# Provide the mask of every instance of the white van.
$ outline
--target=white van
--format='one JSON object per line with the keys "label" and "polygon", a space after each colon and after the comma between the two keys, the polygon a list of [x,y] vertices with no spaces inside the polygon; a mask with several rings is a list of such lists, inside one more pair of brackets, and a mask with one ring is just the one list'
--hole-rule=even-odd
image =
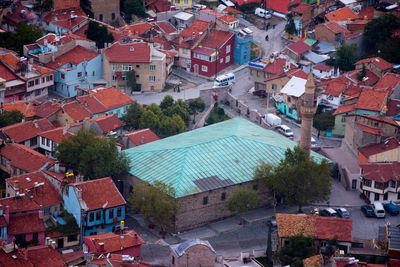
{"label": "white van", "polygon": [[374,202],[372,205],[375,215],[378,218],[384,218],[385,216],[385,211],[383,206],[382,203],[378,202]]}
{"label": "white van", "polygon": [[281,125],[277,127],[278,131],[282,133],[284,135],[289,138],[293,138],[294,135],[293,134],[292,130],[286,125]]}
{"label": "white van", "polygon": [[311,139],[311,146],[312,148],[317,147],[317,142],[316,141],[312,136]]}
{"label": "white van", "polygon": [[271,16],[270,12],[262,8],[256,8],[255,12],[255,16],[256,15],[263,18],[270,19],[271,17]]}
{"label": "white van", "polygon": [[233,85],[235,82],[235,75],[232,73],[226,73],[228,74],[224,74],[217,77],[214,83],[214,87],[227,86]]}

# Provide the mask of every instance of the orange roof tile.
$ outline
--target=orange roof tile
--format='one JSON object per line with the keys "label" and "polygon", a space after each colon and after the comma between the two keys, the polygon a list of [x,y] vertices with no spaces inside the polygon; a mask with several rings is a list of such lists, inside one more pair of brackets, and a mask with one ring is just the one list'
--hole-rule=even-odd
{"label": "orange roof tile", "polygon": [[1,155],[10,161],[11,166],[14,166],[27,172],[33,172],[39,170],[47,164],[54,164],[55,160],[48,158],[42,154],[27,147],[21,144],[11,143],[1,149]]}
{"label": "orange roof tile", "polygon": [[356,110],[355,109],[356,104],[354,102],[353,104],[343,105],[338,107],[333,114],[333,116],[340,114],[345,113],[352,111]]}
{"label": "orange roof tile", "polygon": [[341,81],[335,80],[331,80],[328,84],[323,94],[332,96],[337,97],[339,97],[347,87],[347,84]]}
{"label": "orange roof tile", "polygon": [[37,64],[33,64],[33,68],[39,72],[41,76],[42,75],[45,75],[50,73],[54,73],[55,71],[49,68],[47,68],[43,66],[41,66]]}
{"label": "orange roof tile", "polygon": [[25,253],[28,259],[37,267],[64,267],[66,266],[61,255],[57,250],[52,248],[49,246],[42,245],[44,246],[41,246],[29,247],[25,249]]}
{"label": "orange roof tile", "polygon": [[89,210],[93,210],[102,208],[106,202],[107,204],[105,208],[115,207],[127,204],[126,202],[116,187],[114,183],[110,177],[98,179],[77,183],[73,183],[69,185],[75,187],[76,187],[82,190],[82,198],[86,203]]}
{"label": "orange roof tile", "polygon": [[360,164],[360,168],[362,168],[362,176],[369,179],[380,182],[387,182],[391,180],[400,180],[400,163],[398,162],[376,162],[372,163]]}
{"label": "orange roof tile", "polygon": [[[35,121],[31,121],[23,122],[0,128],[0,132],[1,131],[7,135],[10,139],[17,143],[19,143],[37,136],[40,133],[46,130],[52,129],[55,127],[51,125],[51,124],[47,119],[43,119],[41,120]],[[42,121],[46,120],[46,122]]]}
{"label": "orange roof tile", "polygon": [[149,143],[160,139],[156,134],[149,129],[148,128],[146,129],[136,130],[131,132],[125,133],[124,136],[128,136],[129,140],[136,146],[137,146]]}
{"label": "orange roof tile", "polygon": [[263,71],[267,73],[274,74],[278,74],[282,73],[286,65],[286,59],[281,58],[277,58],[273,61],[275,62],[269,62],[266,66]]}
{"label": "orange roof tile", "polygon": [[387,95],[387,93],[383,91],[384,92],[375,91],[371,89],[364,88],[361,93],[358,100],[356,105],[356,109],[361,109],[375,111],[381,111],[381,110],[385,104]]}
{"label": "orange roof tile", "polygon": [[400,113],[400,100],[388,99],[387,104],[387,109],[386,116],[389,116],[398,117]]}
{"label": "orange roof tile", "polygon": [[43,103],[35,108],[36,114],[36,116],[43,118],[46,118],[52,115],[61,109],[61,105],[57,102],[49,101],[47,101]]}
{"label": "orange roof tile", "polygon": [[73,252],[61,254],[61,255],[63,262],[67,264],[68,266],[76,260],[80,259],[84,257],[84,255],[83,251],[75,251],[77,252]]}
{"label": "orange roof tile", "polygon": [[[128,25],[128,31],[129,29],[132,33],[136,33],[137,35],[141,35],[145,33],[154,27],[155,27],[154,25],[148,22],[144,22],[142,23],[135,24],[131,25]],[[125,31],[125,29],[126,28],[122,27],[118,30],[123,31]]]}
{"label": "orange roof tile", "polygon": [[3,104],[3,110],[7,111],[11,111],[16,110],[20,112],[24,115],[25,118],[30,118],[35,116],[36,115],[35,106],[39,104],[39,102],[33,101],[15,101],[15,102]]}
{"label": "orange roof tile", "polygon": [[324,239],[322,240],[332,239],[336,236],[338,241],[351,242],[352,240],[352,219],[338,218],[327,217],[319,216],[315,216],[315,233],[316,233],[315,237],[318,239]]}
{"label": "orange roof tile", "polygon": [[75,101],[65,104],[61,107],[64,111],[66,113],[75,121],[81,121],[85,119],[86,118],[91,118],[92,116],[93,115],[89,113],[87,109],[86,109],[79,103]]}
{"label": "orange roof tile", "polygon": [[50,62],[46,64],[46,66],[54,69],[58,69],[58,68],[63,66],[68,63],[72,64],[77,65],[85,60],[89,61],[98,56],[99,56],[99,54],[92,50],[83,47],[78,45],[78,46],[56,58],[54,62]]}
{"label": "orange roof tile", "polygon": [[217,19],[222,21],[226,23],[229,23],[238,21],[235,17],[228,15],[224,15],[222,16],[217,18]]}
{"label": "orange roof tile", "polygon": [[97,99],[90,95],[85,95],[83,96],[77,97],[77,101],[89,111],[90,113],[94,114],[101,113],[107,111],[107,108]]}
{"label": "orange roof tile", "polygon": [[360,17],[353,12],[349,7],[343,7],[345,8],[338,9],[329,13],[325,15],[328,20],[331,21],[347,21],[348,19],[353,20],[359,19]]}
{"label": "orange roof tile", "polygon": [[[366,73],[365,77],[369,78],[368,79],[364,81],[361,81],[360,84],[367,86],[372,86],[379,80],[379,76],[378,76],[374,73],[368,69],[366,69]],[[360,72],[360,70],[355,70],[347,72],[348,76],[354,80],[357,80],[358,76],[358,75]]]}
{"label": "orange roof tile", "polygon": [[33,211],[37,211],[41,208],[40,207],[37,203],[32,200],[25,195],[26,196],[14,197],[8,197],[0,199],[0,203],[3,207],[5,211],[7,206],[9,207],[9,212],[12,213],[19,213],[23,211],[28,211],[26,212]]}
{"label": "orange roof tile", "polygon": [[44,224],[43,219],[40,219],[38,213],[30,213],[32,214],[27,214],[10,216],[10,222],[7,229],[8,234],[14,235],[23,234],[29,233],[42,232],[46,230]]}
{"label": "orange roof tile", "polygon": [[8,68],[6,66],[3,62],[0,61],[0,78],[1,78],[7,81],[10,81],[18,79],[18,77]]}
{"label": "orange roof tile", "polygon": [[4,54],[0,54],[0,61],[1,61],[10,67],[14,69],[17,69],[18,67],[18,63],[20,59],[16,56],[11,53],[8,53]]}
{"label": "orange roof tile", "polygon": [[177,32],[177,30],[170,22],[166,21],[157,21],[156,24],[163,32],[169,35]]}
{"label": "orange roof tile", "polygon": [[315,216],[304,215],[292,214],[276,214],[276,219],[278,227],[278,233],[279,237],[288,237],[300,234],[302,234],[305,236],[309,236],[314,237],[314,224]]}
{"label": "orange roof tile", "polygon": [[287,46],[288,50],[289,49],[298,55],[300,55],[306,52],[311,50],[311,46],[308,45],[302,41],[298,41],[298,42],[293,43]]}
{"label": "orange roof tile", "polygon": [[112,114],[108,115],[104,115],[94,118],[91,119],[91,121],[94,121],[100,127],[104,134],[109,133],[110,131],[118,129],[125,125],[117,116],[116,114]]}
{"label": "orange roof tile", "polygon": [[[91,243],[92,245],[97,251],[90,251],[88,252],[106,253],[119,252],[129,248],[139,246],[145,243],[141,237],[133,230],[129,230],[124,232],[124,234],[109,233],[105,234],[90,236],[84,237],[86,243]],[[99,243],[104,243],[104,250],[101,250]]]}
{"label": "orange roof tile", "polygon": [[356,65],[367,63],[372,63],[382,70],[383,71],[393,68],[393,65],[385,60],[379,57],[372,57],[374,58],[369,58],[360,60],[353,64]]}
{"label": "orange roof tile", "polygon": [[333,21],[329,22],[325,22],[323,25],[332,31],[336,34],[339,33],[343,33],[345,35],[350,34],[350,31],[349,31],[345,28],[341,26],[337,23]]}
{"label": "orange roof tile", "polygon": [[293,12],[300,14],[303,14],[306,10],[310,9],[311,11],[312,6],[308,4],[301,3],[301,4],[296,7],[292,9],[292,13]]}
{"label": "orange roof tile", "polygon": [[375,135],[382,136],[382,130],[378,128],[375,128],[368,126],[357,123],[355,124],[364,132],[369,133]]}
{"label": "orange roof tile", "polygon": [[118,42],[114,42],[111,47],[105,49],[104,54],[110,62],[138,63],[149,63],[151,58],[151,49],[148,43],[142,42],[139,43],[137,42],[122,44]]}
{"label": "orange roof tile", "polygon": [[320,64],[318,64],[313,67],[314,69],[323,71],[327,72],[333,69],[334,68],[333,66],[329,66]]}
{"label": "orange roof tile", "polygon": [[0,266],[15,267],[36,267],[31,262],[26,259],[25,258],[23,254],[16,250],[12,252],[8,253],[6,253],[2,248],[0,251]]}
{"label": "orange roof tile", "polygon": [[241,14],[242,13],[238,10],[234,8],[230,7],[226,7],[222,10],[227,13],[237,14]]}
{"label": "orange roof tile", "polygon": [[390,124],[394,126],[399,127],[399,124],[392,118],[380,116],[370,115],[362,114],[364,115],[357,115],[359,116],[371,119],[377,121],[384,122],[382,123]]}
{"label": "orange roof tile", "polygon": [[[268,8],[279,12],[285,14],[290,10],[290,7],[303,3],[302,2],[301,0],[270,0],[266,2]],[[239,0],[243,3],[245,1],[243,0]],[[259,1],[259,3],[262,3],[262,1]],[[247,0],[246,3],[248,3]]]}
{"label": "orange roof tile", "polygon": [[43,119],[35,120],[34,123],[36,123],[42,131],[45,131],[50,130],[55,128],[53,124],[51,123],[50,122],[48,119],[44,118]]}
{"label": "orange roof tile", "polygon": [[376,85],[372,88],[377,91],[384,90],[384,91],[388,90],[391,90],[397,86],[400,82],[400,75],[398,74],[391,73],[387,73],[375,84]]}
{"label": "orange roof tile", "polygon": [[367,146],[362,147],[357,150],[363,155],[368,158],[369,156],[381,153],[395,149],[399,147],[400,147],[400,142],[397,138],[393,137],[386,139],[384,142]]}
{"label": "orange roof tile", "polygon": [[212,23],[200,20],[195,20],[191,25],[190,27],[183,29],[181,33],[180,34],[183,38],[187,38],[192,36],[193,34],[197,35],[201,32],[205,32],[207,29],[211,24]]}
{"label": "orange roof tile", "polygon": [[127,105],[131,104],[133,101],[129,96],[116,89],[113,87],[107,87],[109,88],[99,89],[92,89],[90,96],[95,98],[109,110],[110,110]]}
{"label": "orange roof tile", "polygon": [[64,127],[60,127],[55,129],[54,129],[40,133],[39,136],[41,136],[51,140],[58,144],[60,144],[61,143],[63,139],[67,138],[72,135],[74,134],[69,132],[68,131],[64,133]]}
{"label": "orange roof tile", "polygon": [[303,259],[303,267],[322,267],[322,264],[323,260],[321,255],[319,254],[318,254],[305,259]]}

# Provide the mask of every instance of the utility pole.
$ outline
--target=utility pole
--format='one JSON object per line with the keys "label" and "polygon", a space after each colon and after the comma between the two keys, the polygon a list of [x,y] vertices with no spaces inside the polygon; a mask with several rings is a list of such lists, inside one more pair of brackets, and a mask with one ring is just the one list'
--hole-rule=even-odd
{"label": "utility pole", "polygon": [[217,78],[218,68],[218,63],[219,57],[218,59],[219,55],[219,49],[220,48],[216,47],[216,64],[215,68],[216,66],[215,74],[215,78]]}

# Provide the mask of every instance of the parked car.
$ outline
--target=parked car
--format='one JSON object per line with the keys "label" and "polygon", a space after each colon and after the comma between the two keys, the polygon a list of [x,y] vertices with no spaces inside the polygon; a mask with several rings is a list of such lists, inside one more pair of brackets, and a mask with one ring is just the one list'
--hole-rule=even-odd
{"label": "parked car", "polygon": [[292,130],[286,125],[281,125],[277,127],[277,130],[281,133],[287,137],[292,138],[293,138],[294,135],[293,134]]}
{"label": "parked car", "polygon": [[264,98],[267,96],[266,91],[262,89],[261,90],[257,90],[253,91],[253,95],[258,96]]}
{"label": "parked car", "polygon": [[348,211],[344,208],[339,208],[337,209],[336,209],[338,216],[338,217],[345,218],[350,218],[350,215]]}
{"label": "parked car", "polygon": [[321,216],[328,217],[337,217],[337,212],[332,208],[324,208],[319,211],[319,215]]}
{"label": "parked car", "polygon": [[373,201],[372,206],[374,210],[375,216],[378,218],[385,218],[386,214],[385,215],[385,210],[382,203],[380,202],[374,202]]}
{"label": "parked car", "polygon": [[369,205],[365,205],[361,207],[361,210],[366,217],[375,217],[375,214],[373,208]]}
{"label": "parked car", "polygon": [[386,212],[393,216],[399,214],[399,210],[397,206],[393,203],[384,203],[383,205]]}

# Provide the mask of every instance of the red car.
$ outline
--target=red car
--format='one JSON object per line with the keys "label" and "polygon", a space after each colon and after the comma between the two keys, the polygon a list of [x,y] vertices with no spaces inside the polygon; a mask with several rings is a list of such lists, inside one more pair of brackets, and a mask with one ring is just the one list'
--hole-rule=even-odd
{"label": "red car", "polygon": [[257,91],[253,91],[253,95],[258,96],[263,98],[267,97],[266,91],[264,90],[255,90]]}

